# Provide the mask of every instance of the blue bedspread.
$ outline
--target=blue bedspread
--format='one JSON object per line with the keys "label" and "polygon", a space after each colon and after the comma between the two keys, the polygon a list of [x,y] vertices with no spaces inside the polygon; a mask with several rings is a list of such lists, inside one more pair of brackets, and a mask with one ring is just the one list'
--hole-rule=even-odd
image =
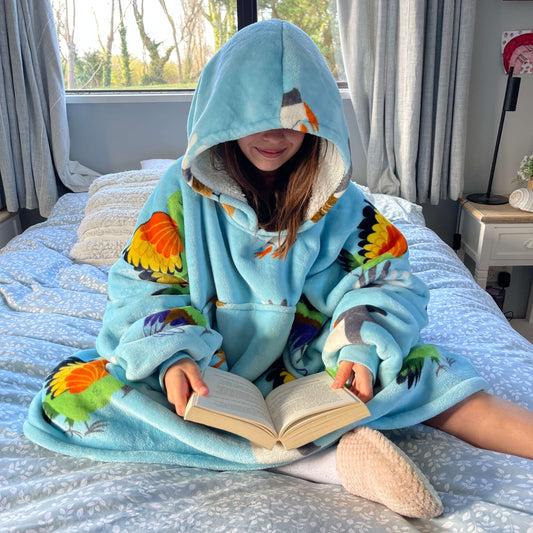
{"label": "blue bedspread", "polygon": [[[105,463],[59,455],[34,445],[23,436],[22,428],[29,404],[49,372],[60,361],[79,350],[93,347],[106,302],[106,267],[75,264],[69,257],[88,196],[84,194],[69,194],[61,198],[48,222],[34,226],[0,250],[0,531],[251,531],[497,531],[530,532],[533,521],[533,461],[480,450],[425,426],[386,432],[417,464],[430,479],[444,501],[445,515],[432,520],[406,520],[381,506],[347,494],[341,487],[304,481],[265,471],[243,472],[221,472],[157,464]],[[374,202],[385,215],[397,224],[409,242],[413,268],[431,288],[430,325],[422,332],[425,342],[438,344],[471,359],[494,393],[533,408],[533,346],[513,331],[491,298],[477,286],[454,252],[423,225],[418,209],[406,202],[375,195]]]}

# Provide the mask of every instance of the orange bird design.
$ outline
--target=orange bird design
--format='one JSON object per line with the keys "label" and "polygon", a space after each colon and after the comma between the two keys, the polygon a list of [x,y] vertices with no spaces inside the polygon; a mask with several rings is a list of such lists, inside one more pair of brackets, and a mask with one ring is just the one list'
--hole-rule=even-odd
{"label": "orange bird design", "polygon": [[139,226],[133,235],[131,243],[126,249],[124,253],[125,260],[134,266],[165,274],[173,274],[184,269],[181,255],[184,251],[184,245],[176,223],[168,214],[161,212],[155,212],[147,222]]}
{"label": "orange bird design", "polygon": [[[75,356],[71,356],[54,368],[45,383],[46,393],[42,406],[46,418],[50,421],[61,415],[65,418],[69,428],[68,433],[82,437],[94,432],[102,432],[107,424],[101,420],[96,420],[93,424],[88,424],[92,413],[110,403],[112,394],[122,389],[125,395],[131,391],[131,387],[123,383],[110,374],[106,369],[108,361],[104,359],[97,359],[87,362]],[[78,423],[84,423],[86,429],[83,433],[72,428]]]}

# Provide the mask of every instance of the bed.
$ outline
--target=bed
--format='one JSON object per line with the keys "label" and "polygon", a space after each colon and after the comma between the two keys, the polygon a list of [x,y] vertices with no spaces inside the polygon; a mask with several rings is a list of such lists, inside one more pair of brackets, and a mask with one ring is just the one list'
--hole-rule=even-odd
{"label": "bed", "polygon": [[[405,519],[382,506],[347,494],[340,486],[315,483],[268,471],[219,472],[169,465],[99,462],[59,455],[38,446],[24,437],[23,425],[30,402],[54,365],[80,349],[93,347],[105,307],[108,264],[120,250],[130,230],[132,202],[140,205],[162,172],[154,168],[102,176],[87,193],[68,193],[61,197],[48,220],[31,227],[0,250],[0,423],[0,532],[65,531],[273,531],[338,532],[352,531],[407,532],[466,531],[533,532],[533,461],[477,449],[424,425],[386,432],[431,480],[446,507],[443,515],[431,520]],[[420,207],[407,201],[366,192],[378,208],[401,229],[409,243],[413,269],[430,287],[429,324],[422,333],[426,342],[439,344],[472,360],[494,393],[533,409],[533,345],[514,331],[489,295],[479,287],[451,249],[425,226]],[[129,187],[128,206],[117,188]]]}

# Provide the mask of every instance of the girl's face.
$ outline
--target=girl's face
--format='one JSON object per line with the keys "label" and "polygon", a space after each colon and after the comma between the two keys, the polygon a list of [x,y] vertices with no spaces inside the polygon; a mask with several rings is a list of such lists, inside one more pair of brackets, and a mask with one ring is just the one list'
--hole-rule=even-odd
{"label": "girl's face", "polygon": [[277,170],[291,158],[299,149],[306,133],[289,129],[273,129],[243,137],[237,141],[240,148],[249,161],[258,169],[265,172],[273,172]]}

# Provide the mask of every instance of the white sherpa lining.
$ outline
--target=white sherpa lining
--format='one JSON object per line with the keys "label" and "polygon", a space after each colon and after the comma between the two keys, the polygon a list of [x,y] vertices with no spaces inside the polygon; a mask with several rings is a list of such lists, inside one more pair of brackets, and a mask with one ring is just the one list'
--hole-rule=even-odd
{"label": "white sherpa lining", "polygon": [[[307,220],[311,219],[326,203],[339,186],[345,174],[344,163],[337,147],[331,142],[322,141],[320,147],[321,166],[312,193],[307,212]],[[241,201],[246,202],[246,198],[237,182],[225,171],[213,168],[211,152],[208,148],[196,156],[191,162],[191,172],[194,177],[214,192],[223,194]]]}

